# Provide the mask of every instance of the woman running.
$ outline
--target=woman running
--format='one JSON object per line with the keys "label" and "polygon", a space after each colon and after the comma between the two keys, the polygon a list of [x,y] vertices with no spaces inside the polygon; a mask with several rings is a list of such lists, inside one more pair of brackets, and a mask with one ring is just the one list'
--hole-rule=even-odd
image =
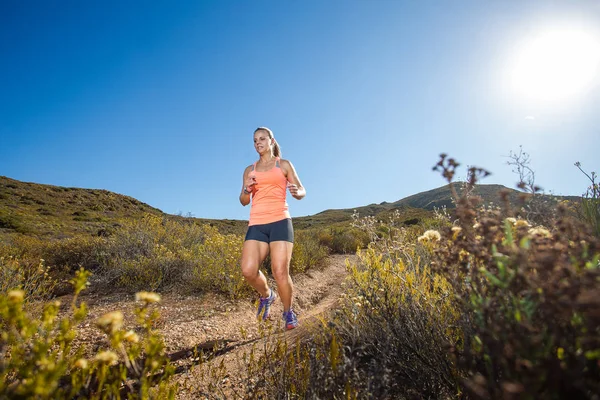
{"label": "woman running", "polygon": [[254,133],[254,146],[259,156],[259,160],[244,169],[242,190],[239,199],[243,207],[251,203],[249,224],[243,247],[241,266],[244,277],[260,295],[257,317],[266,320],[270,314],[270,308],[277,296],[269,286],[266,277],[258,268],[270,252],[271,258],[271,268],[284,309],[283,318],[286,329],[292,329],[298,326],[298,320],[292,308],[293,284],[289,272],[289,268],[293,247],[294,236],[292,223],[286,200],[287,189],[293,197],[299,200],[305,196],[306,192],[291,162],[280,158],[281,150],[270,129],[260,126]]}

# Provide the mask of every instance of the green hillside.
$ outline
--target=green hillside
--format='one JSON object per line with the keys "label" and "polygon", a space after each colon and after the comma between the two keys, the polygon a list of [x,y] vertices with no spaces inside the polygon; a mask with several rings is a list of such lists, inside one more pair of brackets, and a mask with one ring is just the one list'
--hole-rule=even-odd
{"label": "green hillside", "polygon": [[131,197],[99,189],[72,188],[18,181],[0,175],[0,234],[17,232],[28,235],[53,238],[63,238],[84,234],[97,236],[108,232],[124,219],[137,219],[149,213],[173,219],[193,220],[198,223],[208,223],[215,226],[223,232],[242,232],[247,223],[243,221],[228,220],[192,219],[166,214],[160,210]]}
{"label": "green hillside", "polygon": [[[346,223],[352,219],[352,215],[355,211],[361,216],[374,216],[378,219],[383,220],[392,212],[398,210],[405,221],[411,221],[429,215],[436,208],[440,209],[445,206],[448,210],[454,208],[450,186],[447,185],[415,194],[391,203],[385,202],[348,209],[330,209],[311,216],[295,218],[295,226],[304,228],[341,223]],[[472,194],[481,197],[484,204],[501,205],[503,201],[500,195],[501,191],[507,191],[510,204],[514,207],[520,207],[523,203],[522,198],[523,192],[500,185],[494,184],[483,184],[475,186]],[[580,201],[580,197],[574,196],[557,196],[539,195],[555,199],[562,200]],[[456,183],[455,188],[460,195],[461,192],[461,183]]]}
{"label": "green hillside", "polygon": [[[407,206],[431,210],[444,207],[450,208],[454,208],[451,191],[449,184],[438,188],[413,195],[400,200],[393,203],[394,206]],[[493,184],[482,184],[476,186],[473,191],[473,194],[481,197],[485,203],[501,204],[501,199],[499,194],[501,190],[506,190],[510,193],[509,197],[511,204],[518,204],[520,192],[516,190],[507,188],[501,185]],[[460,195],[461,190],[461,185],[457,182],[454,187]]]}
{"label": "green hillside", "polygon": [[[184,221],[188,223],[209,224],[216,227],[223,233],[244,233],[248,221],[240,220],[220,220],[184,217],[164,213],[160,210],[131,197],[99,189],[72,188],[18,181],[7,177],[0,176],[0,234],[15,233],[52,238],[64,238],[82,234],[95,236],[107,233],[124,219],[137,219],[149,213],[171,219]],[[347,224],[352,221],[352,216],[355,211],[361,216],[374,216],[378,219],[386,219],[389,214],[397,210],[401,213],[401,218],[409,224],[431,213],[434,208],[453,207],[450,188],[446,185],[441,187],[413,195],[391,203],[386,202],[346,209],[329,209],[314,215],[293,218],[296,229],[308,229]],[[485,203],[501,204],[499,190],[508,190],[511,204],[519,204],[519,191],[492,184],[475,186],[474,194],[481,196]],[[578,197],[559,197],[574,200]]]}

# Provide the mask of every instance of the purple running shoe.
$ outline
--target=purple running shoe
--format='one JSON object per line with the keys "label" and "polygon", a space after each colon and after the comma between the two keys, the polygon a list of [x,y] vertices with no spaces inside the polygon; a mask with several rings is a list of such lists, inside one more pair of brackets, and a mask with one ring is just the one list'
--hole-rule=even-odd
{"label": "purple running shoe", "polygon": [[276,296],[275,292],[271,289],[270,290],[271,292],[269,296],[265,298],[261,297],[259,300],[258,310],[257,313],[257,318],[262,318],[262,320],[266,320],[269,318],[270,314],[270,308],[276,298]]}
{"label": "purple running shoe", "polygon": [[296,315],[294,311],[293,310],[289,310],[289,311],[283,313],[283,318],[285,325],[285,330],[290,330],[296,328],[298,325],[298,320]]}

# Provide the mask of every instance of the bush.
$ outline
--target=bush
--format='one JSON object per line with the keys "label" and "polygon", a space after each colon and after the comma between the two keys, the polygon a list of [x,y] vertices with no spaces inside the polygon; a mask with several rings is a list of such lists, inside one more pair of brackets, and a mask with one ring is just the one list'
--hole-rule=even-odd
{"label": "bush", "polygon": [[[32,269],[42,258],[49,268],[47,272],[54,281],[67,281],[80,266],[94,272],[93,278],[94,288],[100,290],[119,288],[128,291],[148,290],[159,291],[169,290],[175,287],[181,290],[193,292],[218,292],[233,298],[249,296],[253,292],[244,280],[239,266],[243,244],[243,236],[235,234],[223,234],[215,227],[205,224],[201,225],[189,220],[173,220],[149,214],[141,219],[122,219],[109,233],[99,236],[78,236],[61,240],[46,241],[22,235],[14,235],[5,243],[0,244],[0,257],[4,256],[6,265],[9,256],[19,260],[19,265]],[[327,255],[327,248],[321,245],[312,233],[298,231],[291,266],[291,273],[304,272],[321,264]],[[55,291],[62,293],[67,289],[60,286]]]}
{"label": "bush", "polygon": [[205,238],[204,243],[198,245],[192,249],[192,256],[195,261],[190,271],[188,271],[189,277],[185,279],[191,288],[198,290],[208,290],[225,294],[232,298],[244,297],[253,293],[251,286],[246,283],[239,266],[243,245],[243,240],[241,236],[231,234],[225,235],[221,234],[216,227],[204,226],[204,232]]}
{"label": "bush", "polygon": [[141,338],[135,332],[122,330],[123,313],[113,312],[98,318],[97,324],[107,334],[112,348],[99,350],[92,358],[83,358],[82,349],[73,349],[73,341],[77,334],[77,327],[87,315],[86,303],[77,305],[78,294],[86,287],[89,273],[81,269],[72,282],[75,289],[75,295],[71,307],[71,315],[58,317],[60,304],[56,301],[46,304],[40,321],[32,318],[22,309],[26,294],[21,290],[12,290],[6,295],[0,295],[0,323],[2,330],[0,341],[2,364],[0,371],[0,398],[70,399],[75,398],[86,398],[91,399],[127,397],[133,399],[162,398],[174,398],[177,386],[169,382],[174,370],[165,355],[162,339],[152,328],[159,315],[150,307],[151,303],[159,299],[157,295],[149,293],[140,293],[138,298],[143,303],[135,310],[143,334]]}
{"label": "bush", "polygon": [[[265,398],[414,398],[537,399],[572,398],[595,399],[600,390],[600,242],[586,226],[571,218],[562,203],[549,215],[555,216],[553,227],[531,226],[527,220],[515,218],[507,201],[502,208],[479,207],[480,201],[470,190],[480,178],[488,174],[485,170],[472,167],[462,196],[458,196],[452,184],[456,207],[453,226],[448,218],[436,218],[437,222],[425,221],[422,228],[397,226],[393,218],[384,223],[368,217],[354,221],[372,237],[368,250],[359,253],[359,264],[350,266],[350,277],[341,309],[299,344],[276,343],[265,348],[259,366],[247,368],[256,376],[251,386]],[[443,156],[436,167],[450,183],[458,163]]]}
{"label": "bush", "polygon": [[230,275],[237,273],[241,280],[238,264],[241,251],[241,243],[237,236],[220,234],[217,229],[206,225],[174,221],[148,214],[143,220],[123,220],[120,227],[108,238],[101,238],[106,243],[96,257],[100,264],[97,279],[104,285],[113,285],[129,290],[166,290],[177,285],[192,291],[219,291],[235,296],[241,295],[237,292],[240,287]]}
{"label": "bush", "polygon": [[13,256],[0,256],[0,295],[7,295],[11,290],[18,289],[23,290],[28,301],[46,300],[50,297],[57,283],[48,273],[49,269],[45,264],[44,260],[39,260],[39,263],[24,262]]}
{"label": "bush", "polygon": [[99,237],[76,236],[78,237],[46,242],[41,245],[40,252],[49,265],[53,267],[56,272],[61,271],[72,274],[81,267],[91,271],[97,271],[101,264],[101,259],[99,256],[106,247],[106,239]]}
{"label": "bush", "polygon": [[0,210],[0,229],[4,229],[13,230],[20,233],[28,233],[28,228],[20,216],[12,214],[4,210]]}
{"label": "bush", "polygon": [[432,241],[405,248],[397,253],[384,255],[374,245],[363,253],[359,251],[359,264],[350,266],[350,280],[344,303],[336,322],[336,330],[341,342],[348,348],[346,358],[351,357],[360,378],[357,389],[375,398],[395,398],[404,396],[424,398],[444,398],[455,392],[457,387],[456,372],[445,350],[445,343],[460,341],[461,333],[457,326],[459,312],[453,303],[453,290],[443,276],[432,274],[425,259],[417,256],[420,251],[430,252],[436,242]]}
{"label": "bush", "polygon": [[309,338],[297,343],[275,340],[265,347],[259,355],[253,351],[247,364],[248,376],[254,378],[242,397],[261,398],[438,398],[450,397],[459,390],[458,373],[444,344],[462,341],[462,333],[458,325],[459,310],[454,303],[453,288],[443,277],[432,273],[428,265],[440,237],[430,232],[418,237],[423,229],[415,226],[405,228],[393,217],[387,222],[376,221],[370,217],[355,220],[356,229],[361,227],[374,237],[367,250],[359,252],[359,262],[355,265],[347,265],[350,273],[339,311],[323,319],[330,322],[315,326]]}
{"label": "bush", "polygon": [[292,274],[305,272],[311,269],[322,265],[329,252],[328,248],[321,244],[313,231],[297,231],[295,235],[295,240],[290,267],[290,271]]}
{"label": "bush", "polygon": [[335,226],[319,231],[317,235],[319,242],[322,246],[328,247],[331,252],[337,254],[353,254],[360,248],[365,248],[369,242],[369,238],[366,233],[352,226]]}
{"label": "bush", "polygon": [[[569,218],[562,206],[558,206],[556,222],[552,229],[541,227],[530,227],[527,221],[514,219],[500,210],[477,209],[478,199],[463,197],[457,198],[458,225],[445,231],[432,268],[447,278],[456,293],[456,303],[460,308],[464,342],[451,343],[457,364],[464,374],[464,389],[475,398],[593,398],[600,390],[600,299],[600,268],[599,261],[600,243],[586,228]],[[437,166],[450,181],[454,167],[443,156]],[[469,183],[475,185],[477,173]],[[504,206],[507,213],[511,207]]]}

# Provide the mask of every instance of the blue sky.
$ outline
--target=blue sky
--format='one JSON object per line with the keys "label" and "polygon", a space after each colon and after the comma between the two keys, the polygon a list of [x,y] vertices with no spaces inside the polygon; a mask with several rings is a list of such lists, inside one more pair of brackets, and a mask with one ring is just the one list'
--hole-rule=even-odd
{"label": "blue sky", "polygon": [[442,151],[464,164],[488,168],[493,174],[483,182],[515,187],[517,177],[506,164],[509,151],[527,150],[539,185],[557,194],[579,195],[585,191],[586,179],[572,164],[579,160],[587,170],[598,171],[600,142],[600,78],[598,74],[573,96],[551,100],[510,93],[507,72],[522,43],[544,29],[568,27],[600,38],[600,4],[595,1],[447,1],[353,0],[259,1],[2,1],[0,11],[0,175],[24,181],[72,187],[105,189],[137,198],[168,213],[189,213],[201,218],[248,219],[249,209],[238,204],[243,169],[257,158],[252,145],[252,131],[261,124],[272,128],[284,154],[295,166],[308,194],[301,202],[289,197],[292,216],[312,215],[322,211],[392,201],[445,184],[441,177],[431,170]]}

